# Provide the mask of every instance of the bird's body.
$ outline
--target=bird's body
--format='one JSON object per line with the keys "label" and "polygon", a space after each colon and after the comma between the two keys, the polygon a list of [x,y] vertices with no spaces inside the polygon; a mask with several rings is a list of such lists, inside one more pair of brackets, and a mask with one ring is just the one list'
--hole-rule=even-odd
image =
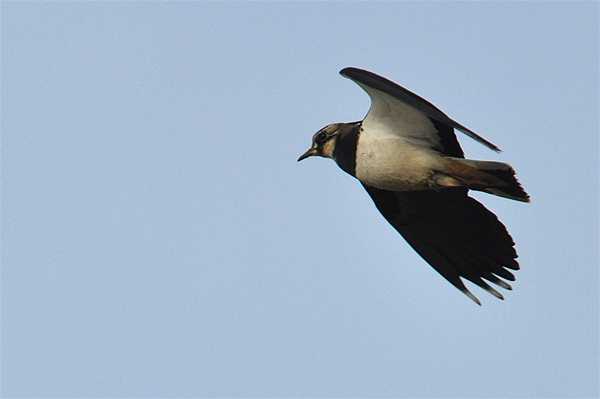
{"label": "bird's body", "polygon": [[443,170],[446,166],[446,161],[435,152],[425,148],[420,148],[409,142],[393,137],[372,137],[364,135],[359,142],[357,148],[357,159],[356,178],[365,184],[382,189],[396,191],[409,191],[436,188],[436,183],[434,170]]}
{"label": "bird's body", "polygon": [[372,106],[364,120],[359,122],[330,124],[313,136],[313,146],[299,160],[315,155],[333,159],[345,171],[361,182],[382,214],[419,254],[449,281],[475,301],[480,303],[466,288],[459,277],[464,277],[502,299],[501,294],[482,281],[482,277],[506,289],[511,287],[497,276],[513,281],[514,277],[506,268],[517,270],[516,254],[511,237],[494,215],[479,203],[467,195],[469,188],[521,201],[528,202],[529,198],[515,178],[513,168],[505,163],[464,159],[464,155],[454,133],[455,127],[490,148],[499,151],[497,147],[470,130],[452,120],[429,102],[388,80],[370,72],[354,68],[346,68],[340,72],[361,86],[371,96]]}

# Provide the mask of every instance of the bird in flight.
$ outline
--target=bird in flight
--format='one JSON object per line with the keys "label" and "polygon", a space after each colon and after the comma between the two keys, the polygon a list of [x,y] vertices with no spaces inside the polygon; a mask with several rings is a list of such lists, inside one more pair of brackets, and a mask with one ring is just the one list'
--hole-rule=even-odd
{"label": "bird in flight", "polygon": [[387,79],[368,71],[349,67],[339,73],[358,84],[371,97],[371,107],[363,121],[330,124],[313,135],[311,148],[298,158],[298,162],[314,155],[333,159],[341,169],[360,181],[385,219],[398,231],[419,255],[447,280],[479,305],[480,301],[466,288],[461,278],[468,280],[500,299],[502,295],[483,279],[509,291],[513,288],[504,280],[515,281],[512,271],[519,269],[514,242],[504,226],[493,213],[467,194],[470,189],[528,203],[530,198],[516,179],[514,169],[506,163],[466,159],[454,132],[455,128],[496,152],[500,149],[471,130],[454,121],[428,101]]}

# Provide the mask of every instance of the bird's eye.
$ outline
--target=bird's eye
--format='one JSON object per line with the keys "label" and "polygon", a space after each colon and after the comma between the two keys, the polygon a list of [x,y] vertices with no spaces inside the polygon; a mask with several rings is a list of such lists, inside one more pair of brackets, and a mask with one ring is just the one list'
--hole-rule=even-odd
{"label": "bird's eye", "polygon": [[328,136],[325,132],[319,132],[315,138],[316,143],[317,141],[317,144],[322,144],[327,140]]}

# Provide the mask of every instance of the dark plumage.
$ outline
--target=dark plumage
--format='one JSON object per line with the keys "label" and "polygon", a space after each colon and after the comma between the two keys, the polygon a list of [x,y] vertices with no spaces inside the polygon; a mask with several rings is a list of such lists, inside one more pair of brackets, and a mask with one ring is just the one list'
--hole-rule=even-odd
{"label": "dark plumage", "polygon": [[341,169],[360,180],[379,210],[386,219],[426,261],[453,285],[479,304],[479,300],[468,291],[460,278],[465,278],[503,300],[503,296],[482,279],[508,290],[512,287],[503,280],[514,281],[514,275],[508,270],[518,270],[517,255],[512,238],[497,217],[476,200],[468,196],[469,188],[521,201],[528,202],[529,198],[516,179],[511,166],[500,162],[466,160],[454,132],[456,128],[493,150],[499,151],[498,147],[448,117],[429,102],[388,80],[370,72],[354,68],[344,68],[341,73],[361,86],[371,96],[372,106],[363,122],[329,124],[313,136],[313,146],[297,160],[313,156],[322,156],[334,159]]}

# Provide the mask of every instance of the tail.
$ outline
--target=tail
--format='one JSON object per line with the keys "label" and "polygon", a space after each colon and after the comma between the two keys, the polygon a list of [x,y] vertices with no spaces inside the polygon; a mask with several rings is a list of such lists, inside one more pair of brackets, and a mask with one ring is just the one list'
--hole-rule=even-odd
{"label": "tail", "polygon": [[446,159],[450,161],[449,168],[444,173],[451,178],[448,185],[457,185],[511,199],[524,202],[530,202],[530,198],[516,178],[514,169],[509,164],[491,161],[482,161],[448,157]]}

